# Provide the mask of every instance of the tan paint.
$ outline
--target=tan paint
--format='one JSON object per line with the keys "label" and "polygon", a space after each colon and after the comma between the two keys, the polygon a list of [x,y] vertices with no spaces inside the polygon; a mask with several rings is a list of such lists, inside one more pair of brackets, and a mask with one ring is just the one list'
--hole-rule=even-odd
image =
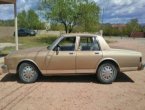
{"label": "tan paint", "polygon": [[[10,73],[16,73],[16,70],[19,63],[27,60],[33,62],[40,70],[44,75],[63,74],[78,74],[83,73],[81,74],[91,73],[95,74],[97,69],[99,65],[102,61],[110,60],[116,62],[116,63],[119,67],[121,71],[125,71],[138,70],[141,66],[140,57],[142,57],[141,53],[133,51],[116,49],[111,49],[103,38],[103,37],[97,35],[89,34],[69,34],[65,35],[62,35],[64,36],[58,38],[58,42],[57,43],[64,37],[69,37],[76,36],[76,38],[75,51],[61,51],[57,52],[52,50],[48,50],[47,47],[39,48],[35,48],[17,51],[12,53],[5,57],[5,65],[7,65]],[[98,39],[101,49],[100,51],[79,51],[79,40],[81,36],[85,37],[94,37],[94,36]],[[53,49],[56,44],[55,43],[53,47],[52,45],[52,49]],[[98,52],[97,53],[97,54],[94,53]]]}

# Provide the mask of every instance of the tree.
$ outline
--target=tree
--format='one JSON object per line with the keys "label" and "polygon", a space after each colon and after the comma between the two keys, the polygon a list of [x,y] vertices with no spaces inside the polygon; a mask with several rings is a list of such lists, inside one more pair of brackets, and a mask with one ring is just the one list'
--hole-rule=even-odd
{"label": "tree", "polygon": [[142,31],[145,32],[145,25],[142,26]]}
{"label": "tree", "polygon": [[94,27],[95,24],[96,26],[99,20],[99,8],[95,2],[87,0],[54,0],[45,0],[45,4],[43,0],[42,4],[43,8],[41,9],[47,8],[46,13],[48,19],[51,19],[51,22],[55,22],[63,24],[65,29],[65,32],[68,33],[72,32],[74,26],[79,25],[84,26],[84,30],[87,31],[91,31]]}
{"label": "tree", "polygon": [[139,32],[142,30],[140,24],[139,24],[137,19],[131,19],[127,24],[126,30],[128,35],[130,36],[132,33],[132,32],[136,32],[134,31]]}
{"label": "tree", "polygon": [[31,9],[29,10],[26,12],[27,11],[22,11],[22,12],[18,14],[18,24],[20,28],[24,28],[35,29],[40,29],[44,27],[40,20],[39,21],[39,16],[36,14],[34,10]]}
{"label": "tree", "polygon": [[22,11],[22,12],[18,14],[18,26],[21,28],[27,28],[28,26],[27,18],[27,14],[26,11]]}
{"label": "tree", "polygon": [[111,36],[112,34],[112,25],[108,23],[102,25],[103,29],[103,33],[104,32],[103,34],[106,36]]}
{"label": "tree", "polygon": [[99,8],[96,4],[95,2],[88,2],[86,3],[81,3],[78,8],[79,8],[79,12],[81,15],[79,20],[79,24],[84,28],[84,31],[90,32],[94,32],[95,31],[96,33],[97,26],[99,23]]}

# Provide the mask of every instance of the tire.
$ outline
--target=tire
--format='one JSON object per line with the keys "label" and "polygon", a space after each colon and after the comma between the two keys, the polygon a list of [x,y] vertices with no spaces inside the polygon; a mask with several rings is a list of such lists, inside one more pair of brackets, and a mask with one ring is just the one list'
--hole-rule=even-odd
{"label": "tire", "polygon": [[38,70],[33,64],[29,63],[22,63],[20,66],[18,71],[20,80],[24,83],[34,83],[38,78],[39,74]]}
{"label": "tire", "polygon": [[107,62],[108,63],[104,63],[100,65],[97,71],[97,78],[101,83],[106,84],[110,84],[116,79],[118,71],[117,70],[116,66],[114,64]]}

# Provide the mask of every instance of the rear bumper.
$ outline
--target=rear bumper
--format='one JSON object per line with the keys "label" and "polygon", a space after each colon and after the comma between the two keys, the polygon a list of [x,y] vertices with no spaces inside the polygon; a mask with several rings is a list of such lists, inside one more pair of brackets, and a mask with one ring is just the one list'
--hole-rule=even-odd
{"label": "rear bumper", "polygon": [[2,72],[4,73],[8,73],[8,66],[6,65],[2,65],[1,69],[2,67]]}
{"label": "rear bumper", "polygon": [[143,70],[145,68],[145,64],[141,64],[138,69],[139,70]]}

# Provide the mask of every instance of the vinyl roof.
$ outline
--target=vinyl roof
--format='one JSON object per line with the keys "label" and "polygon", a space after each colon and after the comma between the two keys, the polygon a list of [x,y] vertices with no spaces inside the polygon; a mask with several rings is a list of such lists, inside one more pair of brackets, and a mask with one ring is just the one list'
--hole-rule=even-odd
{"label": "vinyl roof", "polygon": [[97,36],[97,34],[93,34],[85,33],[72,33],[68,34],[63,34],[61,35],[66,37],[67,35],[67,37],[76,36],[81,36],[79,37],[85,36],[83,37],[88,36]]}

